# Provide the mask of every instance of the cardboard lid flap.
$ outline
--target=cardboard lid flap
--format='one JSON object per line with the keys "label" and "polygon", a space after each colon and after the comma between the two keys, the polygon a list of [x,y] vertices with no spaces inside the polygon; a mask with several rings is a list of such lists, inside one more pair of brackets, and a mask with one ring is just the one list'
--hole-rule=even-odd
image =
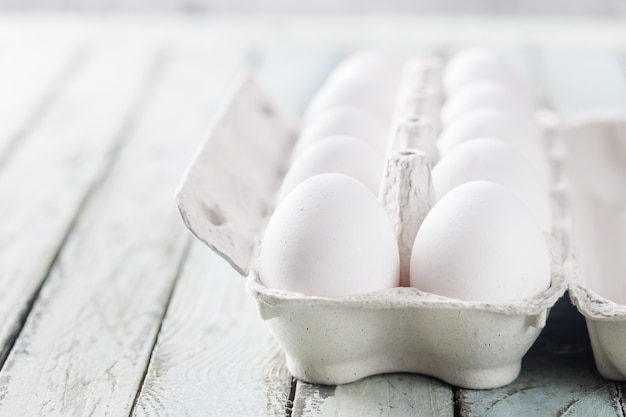
{"label": "cardboard lid flap", "polygon": [[282,180],[297,133],[297,120],[263,90],[256,79],[248,72],[240,77],[225,106],[219,114],[205,142],[201,147],[189,167],[177,191],[176,198],[180,212],[187,227],[194,235],[223,257],[242,275],[248,275],[257,240],[274,208],[275,196]]}

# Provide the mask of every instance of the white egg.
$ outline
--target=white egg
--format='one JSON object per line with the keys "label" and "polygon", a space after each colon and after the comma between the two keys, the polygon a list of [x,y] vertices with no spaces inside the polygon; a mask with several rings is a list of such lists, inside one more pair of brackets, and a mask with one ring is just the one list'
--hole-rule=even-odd
{"label": "white egg", "polygon": [[511,190],[525,203],[532,213],[542,232],[550,232],[552,226],[551,213],[548,196],[548,191],[532,163],[514,147],[504,141],[496,139],[483,138],[469,141],[456,147],[437,163],[432,172],[432,181],[438,199],[456,187],[467,182],[481,180],[490,181],[501,185]]}
{"label": "white egg", "polygon": [[329,82],[322,86],[313,97],[307,108],[304,118],[305,125],[325,111],[337,107],[354,107],[370,113],[379,119],[387,126],[390,122],[395,100],[395,92],[387,88],[387,87],[368,78],[366,74],[355,73],[348,79],[343,82]]}
{"label": "white egg", "polygon": [[399,81],[401,70],[397,64],[384,54],[373,51],[361,51],[349,55],[340,62],[331,73],[328,78],[328,83],[344,83],[349,82],[353,78],[355,74],[365,77],[375,83],[381,84],[391,91],[395,91]]}
{"label": "white egg", "polygon": [[531,298],[537,296],[549,288],[551,281],[549,252],[542,234],[526,206],[509,190],[499,185],[484,181],[475,181],[456,187],[435,204],[424,220],[417,234],[411,255],[410,276],[411,285],[424,291],[452,298],[471,301],[503,302]]}
{"label": "white egg", "polygon": [[533,116],[534,110],[532,106],[523,98],[508,86],[494,81],[479,81],[468,85],[464,87],[456,94],[448,99],[443,105],[441,109],[441,121],[444,126],[448,126],[461,116],[466,113],[472,110],[483,107],[495,107],[511,113],[519,113],[529,118]]}
{"label": "white egg", "polygon": [[332,135],[349,135],[364,140],[376,149],[383,156],[386,149],[389,134],[388,130],[383,123],[371,114],[357,108],[351,107],[336,107],[323,112],[306,124],[296,143],[293,153],[293,157],[297,157],[301,152],[314,142]]}
{"label": "white egg", "polygon": [[437,145],[442,158],[455,147],[470,140],[487,137],[504,140],[518,149],[533,163],[542,179],[546,185],[549,177],[546,162],[540,140],[540,132],[535,122],[516,113],[507,112],[496,108],[485,107],[469,111],[443,130],[437,140]]}
{"label": "white egg", "polygon": [[377,196],[385,164],[384,159],[373,147],[361,140],[350,136],[339,135],[325,138],[318,141],[305,149],[294,162],[284,178],[279,194],[279,201],[283,199],[292,189],[304,180],[315,175],[325,173],[341,173],[351,176],[364,184]]}
{"label": "white egg", "polygon": [[310,178],[301,183],[278,205],[267,226],[261,245],[259,268],[259,276],[265,286],[314,296],[337,297],[355,295],[399,286],[399,253],[394,231],[387,215],[375,196],[360,182],[348,176],[340,174],[322,174]]}
{"label": "white egg", "polygon": [[464,50],[452,57],[444,68],[442,75],[442,79],[445,93],[448,98],[452,97],[461,91],[462,88],[474,82],[487,80],[504,84],[518,92],[525,100],[530,101],[530,95],[527,88],[518,76],[502,57],[489,48],[481,47],[475,47]]}

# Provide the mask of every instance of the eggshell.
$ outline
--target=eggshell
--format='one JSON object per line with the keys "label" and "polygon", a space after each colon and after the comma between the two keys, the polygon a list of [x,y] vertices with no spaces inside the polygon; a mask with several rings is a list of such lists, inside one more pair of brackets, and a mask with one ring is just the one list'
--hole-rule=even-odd
{"label": "eggshell", "polygon": [[279,194],[279,201],[295,187],[304,180],[315,175],[325,173],[341,173],[351,176],[364,184],[377,196],[385,163],[384,159],[373,147],[361,140],[347,135],[340,135],[323,138],[305,149],[295,161],[284,178]]}
{"label": "eggshell", "polygon": [[441,155],[444,156],[456,146],[470,140],[486,137],[503,140],[516,147],[533,163],[542,179],[547,185],[549,175],[546,160],[539,139],[540,135],[536,124],[517,113],[508,112],[495,108],[486,107],[470,111],[458,119],[452,124],[442,131],[437,140],[437,145]]}
{"label": "eggshell", "polygon": [[433,168],[432,179],[437,198],[441,199],[444,195],[457,186],[467,182],[481,180],[491,181],[506,187],[512,191],[525,203],[532,213],[541,230],[549,233],[552,227],[551,214],[548,197],[548,191],[532,163],[511,145],[499,139],[482,138],[469,141],[458,146],[451,151]]}
{"label": "eggshell", "polygon": [[472,83],[460,89],[458,93],[448,99],[443,105],[441,109],[441,121],[444,126],[448,126],[461,116],[472,110],[483,107],[495,107],[511,113],[519,113],[529,118],[533,116],[534,110],[532,106],[512,88],[507,85],[493,81],[482,80],[477,82]]}
{"label": "eggshell", "polygon": [[397,244],[392,226],[384,210],[372,193],[360,182],[346,175],[333,173],[314,176],[304,181],[285,197],[269,220],[261,245],[260,258],[260,277],[265,286],[310,295],[326,297],[338,297],[365,293],[394,287],[399,284],[399,257]]}
{"label": "eggshell", "polygon": [[355,107],[334,107],[323,112],[307,123],[304,128],[297,141],[293,151],[293,157],[297,157],[301,152],[313,143],[328,136],[339,135],[349,135],[363,140],[372,146],[382,155],[384,155],[389,134],[388,130],[382,122],[370,113]]}
{"label": "eggshell", "polygon": [[336,107],[355,107],[361,109],[370,113],[378,118],[387,126],[390,122],[395,100],[395,92],[389,89],[385,86],[371,79],[365,74],[355,73],[348,79],[343,82],[328,82],[314,95],[305,113],[304,120],[306,124],[326,110]]}
{"label": "eggshell", "polygon": [[530,95],[527,88],[519,77],[503,58],[491,49],[484,47],[475,47],[466,49],[452,57],[444,68],[442,75],[443,86],[447,97],[452,97],[461,91],[461,89],[474,82],[488,80],[504,84],[515,90],[530,103]]}
{"label": "eggshell", "polygon": [[424,220],[417,234],[412,251],[410,277],[411,285],[424,291],[460,300],[477,301],[504,302],[535,297],[548,289],[551,282],[549,253],[543,235],[527,208],[511,191],[500,185],[485,181],[475,181],[458,186],[436,203]]}
{"label": "eggshell", "polygon": [[399,66],[388,57],[381,53],[374,51],[361,51],[349,55],[340,62],[331,73],[328,79],[328,83],[345,83],[354,78],[355,74],[359,74],[366,77],[374,83],[378,83],[383,85],[388,89],[394,91],[397,87],[401,72]]}

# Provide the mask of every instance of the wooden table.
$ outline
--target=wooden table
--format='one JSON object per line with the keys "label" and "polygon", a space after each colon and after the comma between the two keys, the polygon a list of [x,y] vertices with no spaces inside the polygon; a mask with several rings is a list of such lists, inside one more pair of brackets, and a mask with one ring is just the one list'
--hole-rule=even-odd
{"label": "wooden table", "polygon": [[596,107],[626,107],[625,22],[532,20],[385,16],[354,18],[267,16],[182,16],[0,15],[0,416],[308,416],[319,415],[364,416],[384,415],[457,416],[624,416],[623,385],[602,379],[595,370],[583,319],[564,299],[554,308],[546,329],[524,360],[522,373],[515,383],[499,389],[480,391],[459,389],[425,376],[395,374],[372,377],[336,388],[292,381],[280,352],[244,288],[244,280],[185,230],[172,197],[185,167],[202,140],[229,83],[242,66],[253,67],[267,87],[287,105],[300,112],[333,65],[348,51],[371,46],[397,56],[437,53],[446,56],[466,45],[485,42],[493,43],[531,83],[540,104],[565,114]]}

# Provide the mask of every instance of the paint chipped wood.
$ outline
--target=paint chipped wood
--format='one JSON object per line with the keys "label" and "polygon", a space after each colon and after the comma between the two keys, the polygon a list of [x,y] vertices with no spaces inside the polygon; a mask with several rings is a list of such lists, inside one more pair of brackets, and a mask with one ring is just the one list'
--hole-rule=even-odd
{"label": "paint chipped wood", "polygon": [[28,128],[28,135],[20,140],[19,149],[15,149],[0,169],[0,224],[2,271],[0,275],[0,346],[6,345],[21,326],[21,315],[27,312],[29,301],[35,294],[83,203],[85,197],[102,176],[106,175],[112,154],[120,142],[120,134],[142,92],[142,82],[154,64],[155,52],[153,48],[130,49],[115,45],[92,50],[89,56],[50,105],[50,109],[37,122]]}
{"label": "paint chipped wood", "polygon": [[291,380],[284,363],[284,357],[258,314],[256,305],[244,288],[244,279],[237,274],[228,263],[209,251],[201,242],[195,242],[186,262],[164,321],[133,416],[222,416],[227,415],[284,416],[288,407]]}
{"label": "paint chipped wood", "polygon": [[[234,64],[227,65],[227,56],[218,55],[224,64],[217,69],[212,65],[215,55],[167,55],[131,125],[122,133],[128,141],[97,191],[93,192],[79,216],[0,374],[4,394],[0,403],[0,415],[21,416],[46,415],[128,415],[142,379],[178,269],[184,249],[189,241],[172,203],[172,194],[184,166],[193,153],[198,138],[205,129],[207,111],[217,104],[219,92],[232,76]],[[100,64],[109,71],[119,63],[114,59]],[[101,92],[112,87],[109,83],[92,85]]]}

